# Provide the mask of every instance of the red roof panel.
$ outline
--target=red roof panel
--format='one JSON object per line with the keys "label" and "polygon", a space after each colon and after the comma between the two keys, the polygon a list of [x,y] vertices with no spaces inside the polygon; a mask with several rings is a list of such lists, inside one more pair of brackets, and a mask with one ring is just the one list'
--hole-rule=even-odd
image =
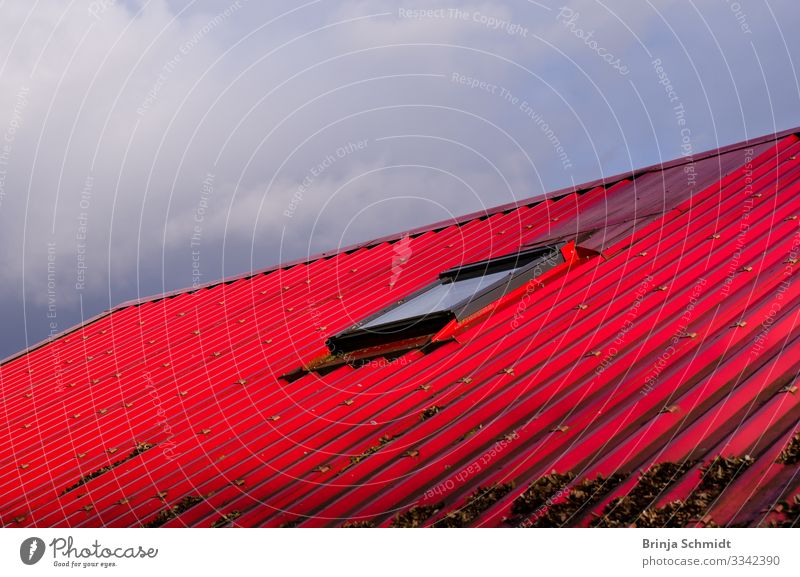
{"label": "red roof panel", "polygon": [[[800,412],[795,382],[800,368],[800,287],[794,282],[800,242],[800,140],[786,133],[568,190],[189,291],[126,304],[0,365],[0,390],[5,418],[0,440],[0,520],[6,526],[333,526],[358,522],[375,525],[567,525],[673,523],[754,525],[787,522],[774,505],[798,493],[797,465],[780,458],[797,431]],[[527,291],[509,295],[436,347],[290,379],[284,378],[326,352],[325,339],[430,283],[447,268],[514,252],[524,246],[570,239],[601,254],[555,268]],[[648,494],[641,472],[660,467],[676,472]],[[676,498],[688,514],[672,514]],[[697,505],[700,491],[714,500]]]}

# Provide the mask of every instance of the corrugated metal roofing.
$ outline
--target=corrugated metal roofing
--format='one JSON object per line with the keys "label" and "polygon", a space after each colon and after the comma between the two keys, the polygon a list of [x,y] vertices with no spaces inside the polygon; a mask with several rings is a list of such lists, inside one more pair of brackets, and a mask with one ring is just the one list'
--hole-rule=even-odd
{"label": "corrugated metal roofing", "polygon": [[[398,235],[184,293],[129,303],[0,365],[3,422],[0,432],[0,519],[5,526],[571,526],[758,525],[796,523],[799,493],[797,376],[800,369],[800,285],[795,281],[800,243],[800,140],[785,133]],[[327,352],[325,339],[434,281],[443,269],[517,251],[520,247],[567,239],[600,253],[547,272],[525,292],[506,298],[435,347],[289,380],[282,377]]]}

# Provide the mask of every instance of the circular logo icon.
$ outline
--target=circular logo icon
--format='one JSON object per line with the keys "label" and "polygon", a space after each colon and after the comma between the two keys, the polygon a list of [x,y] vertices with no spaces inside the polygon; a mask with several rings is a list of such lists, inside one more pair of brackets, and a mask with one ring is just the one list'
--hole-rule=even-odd
{"label": "circular logo icon", "polygon": [[45,552],[45,542],[41,539],[37,537],[30,537],[23,541],[20,547],[20,557],[22,562],[27,565],[33,565],[40,561]]}

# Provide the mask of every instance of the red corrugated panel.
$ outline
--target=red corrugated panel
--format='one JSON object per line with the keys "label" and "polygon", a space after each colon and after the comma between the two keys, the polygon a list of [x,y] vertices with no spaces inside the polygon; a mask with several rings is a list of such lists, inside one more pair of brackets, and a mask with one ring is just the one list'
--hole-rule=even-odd
{"label": "red corrugated panel", "polygon": [[[691,495],[705,465],[718,455],[751,455],[756,462],[714,500],[703,523],[763,524],[781,516],[768,512],[777,500],[795,493],[797,465],[774,463],[795,432],[800,409],[791,385],[798,371],[800,290],[795,274],[800,242],[800,141],[790,133],[672,163],[369,243],[186,292],[124,306],[0,365],[0,393],[5,417],[0,439],[0,520],[10,526],[208,526],[221,524],[330,526],[358,519],[382,526],[412,506],[436,505],[441,510],[418,523],[430,525],[463,506],[480,487],[514,482],[503,496],[469,509],[464,525],[505,525],[515,501],[530,483],[553,470],[575,475],[575,482],[621,472],[627,478],[563,522],[584,527],[637,484],[639,470],[664,461],[694,459],[697,465],[665,489],[654,506]],[[437,348],[288,381],[283,376],[326,352],[325,339],[434,281],[443,269],[513,252],[532,243],[574,240],[603,254],[557,268],[454,332]],[[536,514],[514,522],[536,524]]]}

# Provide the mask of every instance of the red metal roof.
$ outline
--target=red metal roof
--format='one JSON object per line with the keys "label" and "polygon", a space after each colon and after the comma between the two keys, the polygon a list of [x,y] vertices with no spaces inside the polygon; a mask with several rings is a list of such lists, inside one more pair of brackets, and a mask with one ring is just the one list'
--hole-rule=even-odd
{"label": "red metal roof", "polygon": [[[7,526],[283,526],[397,525],[470,526],[760,524],[792,522],[798,506],[777,504],[800,493],[797,458],[800,283],[795,282],[800,242],[800,141],[793,133],[784,133],[383,239],[186,292],[126,304],[0,365],[3,424],[0,430],[0,521]],[[325,339],[434,281],[443,269],[517,251],[521,246],[571,239],[595,253],[548,272],[526,291],[503,299],[432,348],[289,380],[282,377],[327,352]]]}

